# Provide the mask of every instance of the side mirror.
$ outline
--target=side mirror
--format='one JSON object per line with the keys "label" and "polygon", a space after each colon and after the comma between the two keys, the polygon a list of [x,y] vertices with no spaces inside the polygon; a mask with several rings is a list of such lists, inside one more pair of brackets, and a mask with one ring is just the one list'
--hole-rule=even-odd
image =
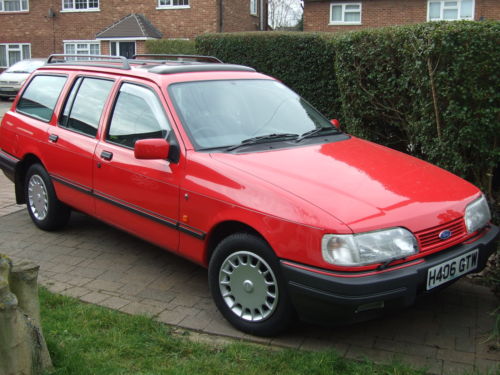
{"label": "side mirror", "polygon": [[135,142],[134,150],[134,154],[136,159],[141,159],[152,160],[159,159],[166,160],[168,157],[170,149],[170,143],[164,139],[142,139]]}
{"label": "side mirror", "polygon": [[335,119],[331,119],[333,120],[330,120],[331,124],[338,129],[340,129],[340,124],[339,120]]}

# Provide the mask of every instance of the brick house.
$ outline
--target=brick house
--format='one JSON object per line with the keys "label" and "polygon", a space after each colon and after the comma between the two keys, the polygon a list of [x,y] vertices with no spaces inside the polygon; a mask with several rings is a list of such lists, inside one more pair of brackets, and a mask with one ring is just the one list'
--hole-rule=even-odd
{"label": "brick house", "polygon": [[0,69],[5,68],[22,59],[33,57],[46,57],[52,53],[107,54],[128,56],[145,52],[145,40],[161,38],[178,39],[189,39],[204,33],[265,30],[267,26],[267,0],[144,0],[136,2],[128,0],[0,0]]}
{"label": "brick house", "polygon": [[500,20],[500,0],[304,0],[304,31],[322,31],[333,32],[387,26],[420,23],[428,21],[447,20],[483,20],[487,19]]}

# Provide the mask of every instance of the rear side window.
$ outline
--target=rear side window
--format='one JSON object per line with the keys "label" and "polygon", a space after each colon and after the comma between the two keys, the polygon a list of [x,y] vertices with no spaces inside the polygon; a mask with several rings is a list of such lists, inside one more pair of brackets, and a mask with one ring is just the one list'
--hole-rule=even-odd
{"label": "rear side window", "polygon": [[64,107],[60,122],[60,126],[93,137],[97,134],[97,130],[104,106],[114,83],[114,81],[95,78],[83,77],[79,77],[75,83],[69,95]]}
{"label": "rear side window", "polygon": [[127,147],[133,148],[136,141],[142,139],[161,138],[166,139],[171,128],[166,117],[161,103],[154,92],[144,87],[133,84],[124,83],[121,87],[114,109],[106,139],[111,142]]}
{"label": "rear side window", "polygon": [[17,105],[17,111],[40,120],[47,122],[51,120],[54,109],[60,94],[67,79],[66,77],[58,76],[52,76],[36,75],[31,81],[28,86],[24,91]]}

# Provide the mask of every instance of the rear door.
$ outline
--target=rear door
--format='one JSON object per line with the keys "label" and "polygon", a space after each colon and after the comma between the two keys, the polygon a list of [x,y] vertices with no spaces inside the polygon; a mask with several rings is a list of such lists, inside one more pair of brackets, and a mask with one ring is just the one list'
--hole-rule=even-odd
{"label": "rear door", "polygon": [[177,229],[178,217],[180,168],[178,164],[165,160],[139,160],[134,157],[134,143],[140,139],[165,138],[172,144],[177,143],[171,127],[171,122],[164,109],[165,105],[161,92],[154,84],[132,80],[121,82],[101,141],[96,147],[94,163],[94,192],[96,199],[96,213],[99,218],[173,251],[178,249],[179,233]]}
{"label": "rear door", "polygon": [[21,158],[23,158],[27,152],[36,155],[45,163],[44,152],[44,146],[47,141],[47,129],[52,128],[49,124],[53,122],[53,115],[60,95],[68,79],[66,75],[46,74],[34,75],[16,105],[15,111],[10,111],[5,114],[0,131],[1,149],[6,152]]}
{"label": "rear door", "polygon": [[47,152],[47,166],[56,188],[59,199],[77,209],[94,215],[94,200],[92,196],[93,166],[93,156],[98,141],[97,132],[106,103],[114,84],[114,80],[93,76],[78,76],[74,81],[67,97],[56,127],[51,127],[48,134],[49,146],[49,152]]}

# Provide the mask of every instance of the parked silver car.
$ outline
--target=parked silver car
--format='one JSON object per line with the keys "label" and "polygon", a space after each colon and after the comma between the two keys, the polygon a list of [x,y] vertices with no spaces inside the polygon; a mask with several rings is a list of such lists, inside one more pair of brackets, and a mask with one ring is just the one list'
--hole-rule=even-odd
{"label": "parked silver car", "polygon": [[16,63],[0,74],[0,99],[14,98],[17,94],[28,77],[33,71],[45,64],[46,59],[26,59],[28,60],[23,60]]}

